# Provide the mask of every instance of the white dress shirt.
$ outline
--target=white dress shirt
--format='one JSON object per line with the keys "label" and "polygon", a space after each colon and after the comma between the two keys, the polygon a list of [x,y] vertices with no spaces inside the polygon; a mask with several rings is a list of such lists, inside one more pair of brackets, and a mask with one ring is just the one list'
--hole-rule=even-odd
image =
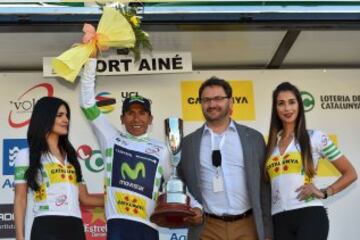
{"label": "white dress shirt", "polygon": [[[223,133],[219,134],[214,133],[209,127],[205,125],[200,146],[200,167],[201,191],[203,198],[204,211],[210,213],[218,215],[235,215],[244,213],[251,208],[248,191],[246,185],[246,180],[243,153],[241,142],[235,125],[233,121],[231,121],[228,127]],[[212,162],[212,150],[220,150],[222,158],[221,168],[219,167],[218,172]],[[213,182],[217,175],[223,179],[223,191],[214,192]]]}

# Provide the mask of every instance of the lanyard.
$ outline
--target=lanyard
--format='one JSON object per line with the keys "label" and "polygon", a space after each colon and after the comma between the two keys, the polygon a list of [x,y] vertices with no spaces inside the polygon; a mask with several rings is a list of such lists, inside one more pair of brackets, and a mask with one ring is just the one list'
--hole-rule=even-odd
{"label": "lanyard", "polygon": [[[212,158],[212,162],[213,166],[217,168],[221,166],[222,162],[222,159],[221,150],[223,147],[225,140],[225,134],[219,135],[214,134],[212,131],[210,131],[211,135],[211,140]],[[217,140],[221,137],[220,141]]]}

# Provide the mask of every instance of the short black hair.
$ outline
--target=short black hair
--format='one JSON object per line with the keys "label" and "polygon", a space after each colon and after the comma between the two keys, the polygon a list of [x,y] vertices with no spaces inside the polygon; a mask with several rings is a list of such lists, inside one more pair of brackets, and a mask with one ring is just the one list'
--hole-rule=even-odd
{"label": "short black hair", "polygon": [[198,96],[201,100],[202,91],[203,92],[206,87],[213,86],[219,86],[223,88],[227,97],[230,98],[232,97],[232,88],[228,82],[225,80],[214,76],[210,78],[203,82],[199,89]]}

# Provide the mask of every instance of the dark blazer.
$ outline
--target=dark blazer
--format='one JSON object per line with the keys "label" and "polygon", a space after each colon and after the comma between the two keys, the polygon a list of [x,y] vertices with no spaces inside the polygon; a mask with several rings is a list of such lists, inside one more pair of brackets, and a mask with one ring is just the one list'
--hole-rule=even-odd
{"label": "dark blazer", "polygon": [[[264,180],[264,172],[265,144],[262,134],[251,128],[235,123],[242,145],[247,185],[248,191],[250,195],[250,199],[257,230],[259,240],[262,240],[268,237],[272,238],[271,205],[271,193],[270,184]],[[200,152],[200,147],[204,126],[203,126],[184,138],[182,144],[181,160],[178,166],[178,171],[179,175],[183,180],[191,193],[196,200],[202,203],[200,173],[200,162],[199,158]],[[202,225],[189,227],[188,238],[190,240],[198,240],[202,229]]]}

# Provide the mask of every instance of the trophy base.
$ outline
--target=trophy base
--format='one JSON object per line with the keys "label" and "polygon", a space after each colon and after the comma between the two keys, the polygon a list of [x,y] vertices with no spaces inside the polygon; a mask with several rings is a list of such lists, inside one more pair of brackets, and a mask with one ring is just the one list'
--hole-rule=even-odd
{"label": "trophy base", "polygon": [[187,204],[179,203],[167,203],[166,198],[166,194],[159,195],[158,204],[150,218],[150,221],[156,224],[161,227],[172,228],[185,228],[191,225],[184,221],[184,217],[190,217],[195,215],[190,209],[189,202],[190,200],[188,196],[186,196],[187,200]]}

